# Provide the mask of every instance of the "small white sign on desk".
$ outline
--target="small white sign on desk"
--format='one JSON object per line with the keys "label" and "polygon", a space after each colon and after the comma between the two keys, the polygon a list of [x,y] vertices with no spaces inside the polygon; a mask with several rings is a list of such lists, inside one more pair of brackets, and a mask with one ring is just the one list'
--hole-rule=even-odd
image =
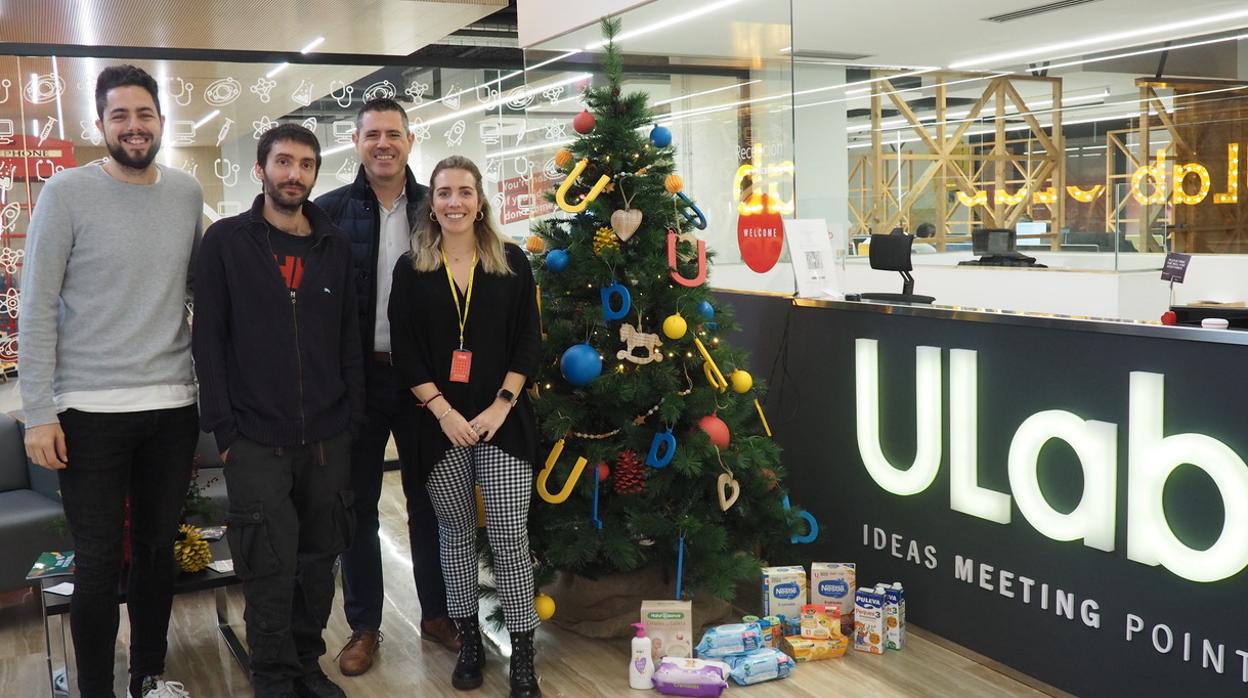
{"label": "small white sign on desk", "polygon": [[796,283],[797,296],[809,298],[843,298],[843,268],[846,245],[844,227],[839,224],[828,225],[824,219],[785,219],[785,239],[788,246]]}

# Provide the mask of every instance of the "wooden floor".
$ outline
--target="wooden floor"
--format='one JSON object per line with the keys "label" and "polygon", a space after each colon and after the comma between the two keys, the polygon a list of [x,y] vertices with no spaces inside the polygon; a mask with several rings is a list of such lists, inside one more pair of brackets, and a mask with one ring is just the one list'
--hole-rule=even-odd
{"label": "wooden floor", "polygon": [[[333,656],[349,635],[339,595],[325,636],[330,650],[322,660],[323,669],[351,696],[507,696],[506,636],[494,638],[484,688],[471,694],[453,690],[448,683],[455,657],[444,648],[421,641],[418,631],[420,611],[411,580],[401,492],[397,472],[388,472],[382,502],[382,547],[387,586],[383,625],[385,636],[378,666],[362,677],[349,678],[339,675]],[[914,633],[906,650],[881,657],[851,652],[845,658],[799,665],[789,679],[744,688],[731,685],[727,694],[744,698],[854,696],[957,696],[961,698],[1046,695],[1003,674],[952,651],[921,633]],[[172,621],[166,677],[183,682],[195,698],[227,698],[252,696],[246,677],[217,635],[212,593],[176,597]],[[589,640],[548,625],[538,630],[538,670],[544,695],[551,697],[638,696],[627,684],[628,640]],[[51,695],[46,679],[43,630],[36,600],[28,599],[0,610],[0,698],[36,698]],[[125,653],[119,642],[116,658],[117,695],[124,695]],[[229,591],[238,633],[242,636],[242,594],[236,587]],[[121,638],[127,633],[123,612]]]}

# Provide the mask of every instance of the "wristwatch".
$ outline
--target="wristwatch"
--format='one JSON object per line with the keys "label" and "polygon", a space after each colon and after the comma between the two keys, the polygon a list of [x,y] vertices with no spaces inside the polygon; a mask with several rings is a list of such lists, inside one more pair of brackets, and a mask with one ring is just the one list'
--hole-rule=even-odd
{"label": "wristwatch", "polygon": [[510,405],[514,405],[516,401],[516,395],[510,391],[504,388],[497,393],[497,397],[505,401]]}

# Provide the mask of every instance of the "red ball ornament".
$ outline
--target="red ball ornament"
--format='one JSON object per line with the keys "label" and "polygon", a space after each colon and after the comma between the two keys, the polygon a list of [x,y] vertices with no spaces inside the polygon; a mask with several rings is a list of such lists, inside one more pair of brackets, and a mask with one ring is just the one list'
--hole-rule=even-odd
{"label": "red ball ornament", "polygon": [[607,480],[610,475],[610,469],[605,462],[600,462],[597,466],[597,477],[600,482]]}
{"label": "red ball ornament", "polygon": [[572,124],[575,131],[583,135],[591,132],[596,127],[596,119],[594,115],[587,110],[584,110],[573,118]]}
{"label": "red ball ornament", "polygon": [[728,427],[716,414],[710,414],[700,419],[697,424],[699,428],[707,434],[713,444],[721,449],[728,447],[730,440],[730,432]]}
{"label": "red ball ornament", "polygon": [[1162,313],[1160,320],[1163,325],[1177,325],[1177,315],[1173,310],[1169,310]]}

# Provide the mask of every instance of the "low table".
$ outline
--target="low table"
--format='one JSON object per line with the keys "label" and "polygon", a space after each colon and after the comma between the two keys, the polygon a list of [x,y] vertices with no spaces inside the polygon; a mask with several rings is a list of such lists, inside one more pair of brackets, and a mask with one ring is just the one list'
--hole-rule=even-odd
{"label": "low table", "polygon": [[[73,576],[57,576],[38,580],[45,633],[45,646],[49,680],[53,695],[68,695],[69,677],[66,633],[71,597],[50,593],[46,589],[62,582],[73,581]],[[194,592],[213,590],[218,631],[231,653],[245,673],[249,674],[249,654],[232,627],[225,590],[241,581],[234,572],[220,573],[206,568],[200,572],[179,574],[174,581],[174,596]],[[214,561],[232,559],[227,542],[223,539],[209,543]],[[124,591],[119,594],[118,603],[126,603],[126,595]],[[53,638],[59,634],[59,648],[55,647]],[[59,627],[59,632],[54,632],[51,626],[54,621]]]}

